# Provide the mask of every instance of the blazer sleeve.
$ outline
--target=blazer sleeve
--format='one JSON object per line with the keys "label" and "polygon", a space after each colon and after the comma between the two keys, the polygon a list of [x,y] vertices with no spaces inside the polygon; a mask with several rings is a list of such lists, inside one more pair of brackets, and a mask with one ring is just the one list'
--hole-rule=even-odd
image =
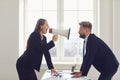
{"label": "blazer sleeve", "polygon": [[49,50],[50,49],[55,46],[54,42],[52,41],[51,40],[48,44],[45,36],[45,42],[46,44],[43,49],[44,49],[44,54],[47,64],[47,65],[49,69],[53,69],[54,68],[52,63],[51,56]]}
{"label": "blazer sleeve", "polygon": [[48,49],[46,50],[48,50],[54,47],[55,45],[53,41],[52,40],[48,43],[47,44],[45,47]]}
{"label": "blazer sleeve", "polygon": [[89,70],[94,60],[98,47],[97,43],[96,45],[95,39],[94,41],[89,41],[86,48],[86,54],[83,59],[82,65],[80,71],[81,71],[83,76],[87,76]]}
{"label": "blazer sleeve", "polygon": [[43,45],[43,49],[46,48],[44,49],[48,50],[54,47],[55,45],[53,41],[51,39],[51,41],[47,43],[47,40],[45,36],[44,37],[45,41],[45,45]]}
{"label": "blazer sleeve", "polygon": [[47,63],[48,68],[50,69],[54,69],[51,58],[49,51],[46,50],[44,53],[45,59]]}

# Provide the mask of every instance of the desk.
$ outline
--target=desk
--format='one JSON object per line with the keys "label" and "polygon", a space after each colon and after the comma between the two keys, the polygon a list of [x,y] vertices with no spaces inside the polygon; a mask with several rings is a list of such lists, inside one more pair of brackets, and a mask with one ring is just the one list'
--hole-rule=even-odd
{"label": "desk", "polygon": [[52,76],[50,70],[46,70],[46,71],[41,80],[91,80],[86,77],[76,78],[71,78],[72,75],[70,73],[72,72],[68,70],[58,71],[58,72],[61,76],[62,77],[58,76]]}

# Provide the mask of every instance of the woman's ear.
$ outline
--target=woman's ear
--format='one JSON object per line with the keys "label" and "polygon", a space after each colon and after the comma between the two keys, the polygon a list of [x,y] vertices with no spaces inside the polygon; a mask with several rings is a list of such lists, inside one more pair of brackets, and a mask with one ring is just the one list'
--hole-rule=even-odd
{"label": "woman's ear", "polygon": [[42,30],[42,28],[44,27],[40,26],[40,30]]}

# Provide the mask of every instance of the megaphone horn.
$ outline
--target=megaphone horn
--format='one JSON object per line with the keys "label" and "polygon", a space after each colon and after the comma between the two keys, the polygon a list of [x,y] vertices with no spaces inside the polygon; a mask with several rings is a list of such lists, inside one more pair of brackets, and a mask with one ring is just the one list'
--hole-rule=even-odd
{"label": "megaphone horn", "polygon": [[70,32],[70,28],[66,30],[61,30],[50,28],[49,31],[49,33],[60,35],[65,36],[69,41]]}

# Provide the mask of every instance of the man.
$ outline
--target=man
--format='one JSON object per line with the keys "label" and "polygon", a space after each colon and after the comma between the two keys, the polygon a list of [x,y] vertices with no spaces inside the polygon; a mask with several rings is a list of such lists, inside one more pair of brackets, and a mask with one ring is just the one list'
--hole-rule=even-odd
{"label": "man", "polygon": [[117,71],[119,64],[111,49],[110,49],[104,41],[99,38],[94,34],[91,33],[92,28],[92,24],[90,22],[84,21],[79,23],[80,27],[79,34],[80,34],[80,38],[83,38],[84,39],[83,52],[83,60],[82,65],[80,71],[81,72],[75,72],[71,74],[73,74],[73,78],[75,78],[83,76],[87,76],[89,70],[92,64],[100,73],[100,75],[98,79],[99,80],[111,80],[111,79],[113,76]]}

